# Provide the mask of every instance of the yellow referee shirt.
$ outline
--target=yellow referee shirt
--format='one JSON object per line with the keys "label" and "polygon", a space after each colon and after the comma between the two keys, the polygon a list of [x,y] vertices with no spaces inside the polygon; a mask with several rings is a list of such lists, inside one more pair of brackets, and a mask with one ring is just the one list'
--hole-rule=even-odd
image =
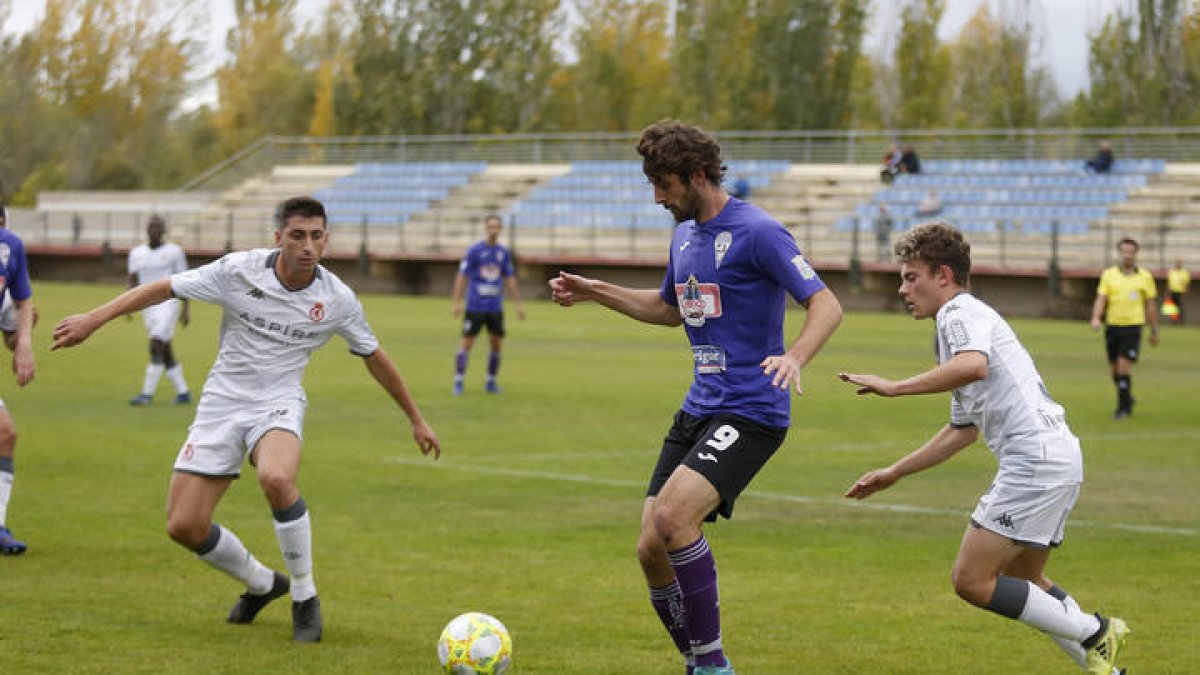
{"label": "yellow referee shirt", "polygon": [[1103,271],[1096,294],[1106,296],[1105,324],[1111,326],[1125,326],[1144,325],[1146,321],[1145,310],[1146,300],[1156,298],[1156,286],[1152,275],[1146,269],[1138,268],[1131,274],[1124,274],[1118,266],[1113,266]]}
{"label": "yellow referee shirt", "polygon": [[1179,293],[1185,293],[1191,280],[1188,270],[1184,268],[1173,268],[1168,271],[1167,280],[1168,288],[1170,292]]}

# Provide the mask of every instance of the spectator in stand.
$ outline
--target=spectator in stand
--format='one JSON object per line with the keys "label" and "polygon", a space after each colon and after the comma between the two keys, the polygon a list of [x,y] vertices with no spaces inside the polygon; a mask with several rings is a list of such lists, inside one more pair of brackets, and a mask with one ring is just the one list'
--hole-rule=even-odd
{"label": "spectator in stand", "polygon": [[905,145],[900,159],[900,168],[901,172],[911,174],[917,174],[921,173],[920,159],[912,145]]}
{"label": "spectator in stand", "polygon": [[898,146],[892,145],[884,155],[881,164],[880,178],[882,183],[890,185],[893,182],[895,175],[902,171],[902,159],[903,155]]}
{"label": "spectator in stand", "polygon": [[1111,169],[1114,163],[1114,156],[1109,141],[1101,141],[1097,152],[1095,156],[1085,162],[1085,171],[1090,174],[1101,174],[1108,173]]}
{"label": "spectator in stand", "polygon": [[877,261],[881,263],[887,262],[891,254],[890,240],[894,224],[892,215],[886,204],[882,200],[878,204],[878,211],[874,223],[874,229],[876,237],[877,249]]}
{"label": "spectator in stand", "polygon": [[919,204],[916,213],[918,217],[928,218],[940,215],[943,209],[942,201],[935,190],[930,189]]}

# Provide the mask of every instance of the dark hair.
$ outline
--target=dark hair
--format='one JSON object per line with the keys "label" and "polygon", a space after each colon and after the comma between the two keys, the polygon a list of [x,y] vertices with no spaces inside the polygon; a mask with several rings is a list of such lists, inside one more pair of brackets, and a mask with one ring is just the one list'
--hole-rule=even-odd
{"label": "dark hair", "polygon": [[488,213],[484,218],[484,222],[485,224],[493,220],[499,221],[503,227],[504,219],[497,213]]}
{"label": "dark hair", "polygon": [[1129,237],[1125,237],[1120,240],[1117,244],[1118,249],[1123,245],[1128,244],[1133,246],[1136,251],[1140,249],[1140,246],[1137,241]]}
{"label": "dark hair", "polygon": [[932,271],[944,265],[950,267],[955,282],[962,286],[968,285],[971,264],[970,255],[970,244],[964,240],[962,233],[945,221],[932,221],[917,225],[900,237],[894,248],[895,253],[902,263],[921,262],[927,264]]}
{"label": "dark hair", "polygon": [[636,150],[643,159],[643,172],[654,184],[663,181],[669,175],[677,175],[686,186],[696,171],[702,171],[706,179],[714,185],[720,185],[728,168],[722,163],[720,147],[712,135],[699,127],[670,119],[657,122],[643,129]]}
{"label": "dark hair", "polygon": [[294,216],[307,217],[320,217],[327,226],[327,218],[324,206],[321,202],[314,198],[306,196],[291,197],[283,202],[276,208],[276,230],[283,230],[289,218]]}

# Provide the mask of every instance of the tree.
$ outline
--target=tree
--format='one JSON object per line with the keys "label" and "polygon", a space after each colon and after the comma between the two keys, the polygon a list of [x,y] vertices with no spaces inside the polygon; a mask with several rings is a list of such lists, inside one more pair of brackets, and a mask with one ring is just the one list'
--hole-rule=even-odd
{"label": "tree", "polygon": [[900,35],[893,57],[900,99],[896,111],[885,111],[885,121],[901,128],[936,128],[945,124],[947,116],[947,94],[951,65],[948,49],[938,39],[936,34],[943,12],[942,0],[911,0],[902,11]]}

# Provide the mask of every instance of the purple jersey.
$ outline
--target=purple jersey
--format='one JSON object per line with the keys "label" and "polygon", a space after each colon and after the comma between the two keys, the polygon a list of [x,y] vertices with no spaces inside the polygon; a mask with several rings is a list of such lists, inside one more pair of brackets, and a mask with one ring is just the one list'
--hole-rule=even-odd
{"label": "purple jersey", "polygon": [[502,312],[502,304],[504,279],[514,274],[511,256],[507,248],[500,244],[490,245],[485,241],[479,241],[468,250],[459,266],[459,273],[465,276],[468,282],[466,311],[475,312]]}
{"label": "purple jersey", "polygon": [[825,287],[785,227],[757,206],[732,198],[718,216],[700,225],[693,221],[680,222],[673,235],[669,264],[659,293],[665,302],[679,308],[694,355],[694,380],[681,408],[689,414],[705,417],[718,413],[736,414],[777,428],[790,425],[790,391],[775,388],[759,366],[765,357],[785,353],[783,329],[787,293],[800,303]]}
{"label": "purple jersey", "polygon": [[32,291],[29,279],[24,245],[20,237],[7,229],[0,229],[0,295],[7,292],[15,302],[26,300],[32,296]]}

